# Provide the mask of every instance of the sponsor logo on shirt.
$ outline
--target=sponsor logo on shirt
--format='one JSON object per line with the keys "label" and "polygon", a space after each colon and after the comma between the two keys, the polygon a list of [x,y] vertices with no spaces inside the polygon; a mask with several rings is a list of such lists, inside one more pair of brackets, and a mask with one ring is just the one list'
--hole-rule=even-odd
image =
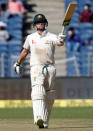
{"label": "sponsor logo on shirt", "polygon": [[53,41],[51,40],[46,40],[46,43],[44,44],[53,44]]}
{"label": "sponsor logo on shirt", "polygon": [[49,44],[49,42],[50,41],[46,40],[45,44]]}
{"label": "sponsor logo on shirt", "polygon": [[35,42],[36,41],[32,40],[32,44],[35,44]]}

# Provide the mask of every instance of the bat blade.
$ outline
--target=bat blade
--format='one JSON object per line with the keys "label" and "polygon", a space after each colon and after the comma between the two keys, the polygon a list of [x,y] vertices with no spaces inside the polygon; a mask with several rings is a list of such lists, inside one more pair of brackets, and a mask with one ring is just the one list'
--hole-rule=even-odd
{"label": "bat blade", "polygon": [[74,12],[77,5],[77,3],[75,2],[71,2],[68,7],[65,14],[62,24],[64,26],[70,25],[69,24],[70,22]]}

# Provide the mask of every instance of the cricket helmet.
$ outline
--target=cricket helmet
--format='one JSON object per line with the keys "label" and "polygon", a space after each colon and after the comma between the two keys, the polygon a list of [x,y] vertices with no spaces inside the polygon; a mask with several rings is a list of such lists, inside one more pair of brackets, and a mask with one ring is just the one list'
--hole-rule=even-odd
{"label": "cricket helmet", "polygon": [[48,26],[48,22],[46,18],[43,14],[39,14],[35,15],[35,16],[33,20],[33,25],[34,25],[39,22],[42,22],[46,24],[46,26]]}

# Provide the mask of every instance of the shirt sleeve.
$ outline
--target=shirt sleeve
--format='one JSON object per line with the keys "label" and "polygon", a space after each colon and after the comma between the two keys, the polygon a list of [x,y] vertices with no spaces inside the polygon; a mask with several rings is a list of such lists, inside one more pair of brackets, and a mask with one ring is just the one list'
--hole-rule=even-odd
{"label": "shirt sleeve", "polygon": [[28,35],[24,43],[23,48],[30,50],[29,38]]}

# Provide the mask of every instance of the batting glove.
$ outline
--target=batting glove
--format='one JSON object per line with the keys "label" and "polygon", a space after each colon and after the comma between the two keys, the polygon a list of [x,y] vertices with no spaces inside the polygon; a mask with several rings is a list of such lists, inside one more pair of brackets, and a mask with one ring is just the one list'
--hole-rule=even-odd
{"label": "batting glove", "polygon": [[66,35],[63,35],[61,32],[58,36],[59,41],[61,42],[65,42],[66,38]]}
{"label": "batting glove", "polygon": [[23,72],[23,67],[17,62],[16,62],[13,67],[14,67],[15,72],[19,75],[21,75]]}

